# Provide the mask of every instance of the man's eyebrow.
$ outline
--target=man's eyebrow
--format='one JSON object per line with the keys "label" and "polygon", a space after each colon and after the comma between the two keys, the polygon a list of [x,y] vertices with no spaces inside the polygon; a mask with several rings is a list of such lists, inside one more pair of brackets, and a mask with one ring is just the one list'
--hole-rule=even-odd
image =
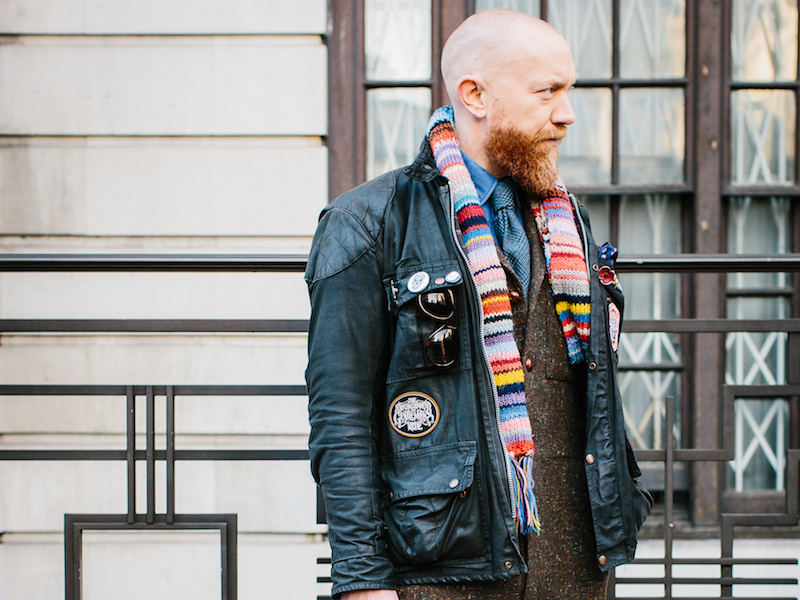
{"label": "man's eyebrow", "polygon": [[537,86],[543,89],[547,89],[551,88],[558,89],[566,87],[572,87],[575,83],[575,79],[563,80],[565,79],[550,79],[537,82]]}

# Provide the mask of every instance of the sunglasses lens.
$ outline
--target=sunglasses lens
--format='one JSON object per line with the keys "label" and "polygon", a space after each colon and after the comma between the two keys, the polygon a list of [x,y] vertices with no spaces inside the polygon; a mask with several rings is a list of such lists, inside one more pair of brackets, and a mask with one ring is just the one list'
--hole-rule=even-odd
{"label": "sunglasses lens", "polygon": [[437,320],[449,320],[454,314],[454,298],[451,290],[445,290],[426,293],[418,296],[418,301],[420,309],[428,316]]}
{"label": "sunglasses lens", "polygon": [[452,365],[455,361],[457,349],[456,327],[449,325],[443,325],[430,335],[425,344],[426,355],[429,361],[437,366],[444,367]]}

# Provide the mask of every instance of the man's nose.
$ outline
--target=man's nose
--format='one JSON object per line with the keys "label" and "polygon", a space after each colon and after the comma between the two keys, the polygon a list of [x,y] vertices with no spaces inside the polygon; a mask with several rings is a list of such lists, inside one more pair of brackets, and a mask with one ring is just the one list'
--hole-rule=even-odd
{"label": "man's nose", "polygon": [[551,115],[552,123],[559,125],[569,125],[573,123],[575,119],[575,115],[570,101],[568,96],[565,92]]}

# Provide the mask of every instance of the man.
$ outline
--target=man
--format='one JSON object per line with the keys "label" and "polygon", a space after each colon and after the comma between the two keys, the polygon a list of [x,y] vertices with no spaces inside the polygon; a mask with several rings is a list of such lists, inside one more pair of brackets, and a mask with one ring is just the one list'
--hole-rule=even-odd
{"label": "man", "polygon": [[575,117],[567,96],[576,74],[567,42],[547,23],[512,11],[492,10],[472,15],[449,38],[442,54],[442,74],[453,105],[435,111],[417,159],[410,166],[383,175],[343,195],[322,212],[306,272],[312,304],[307,372],[312,470],[324,493],[332,552],[333,594],[347,600],[603,598],[607,570],[633,559],[637,533],[653,502],[634,480],[640,475],[625,434],[614,365],[623,300],[611,263],[615,253],[606,245],[599,253],[588,226],[588,216],[557,180],[557,146]]}

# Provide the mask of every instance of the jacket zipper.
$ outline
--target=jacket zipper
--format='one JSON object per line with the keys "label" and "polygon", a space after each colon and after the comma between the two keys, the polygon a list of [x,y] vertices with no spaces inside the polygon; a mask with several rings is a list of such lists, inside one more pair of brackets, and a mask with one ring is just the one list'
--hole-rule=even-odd
{"label": "jacket zipper", "polygon": [[[483,310],[480,301],[480,294],[466,256],[458,239],[458,235],[455,228],[455,221],[454,206],[451,195],[448,190],[448,201],[450,217],[450,233],[468,274],[475,296],[478,301],[478,308],[481,356],[488,373],[491,391],[494,402],[497,431],[502,447],[502,435],[500,430],[499,401],[493,374],[484,343],[484,327]],[[512,474],[510,468],[507,449],[503,447],[504,464],[507,477],[507,481],[512,518],[515,522],[518,513],[514,501]]]}

